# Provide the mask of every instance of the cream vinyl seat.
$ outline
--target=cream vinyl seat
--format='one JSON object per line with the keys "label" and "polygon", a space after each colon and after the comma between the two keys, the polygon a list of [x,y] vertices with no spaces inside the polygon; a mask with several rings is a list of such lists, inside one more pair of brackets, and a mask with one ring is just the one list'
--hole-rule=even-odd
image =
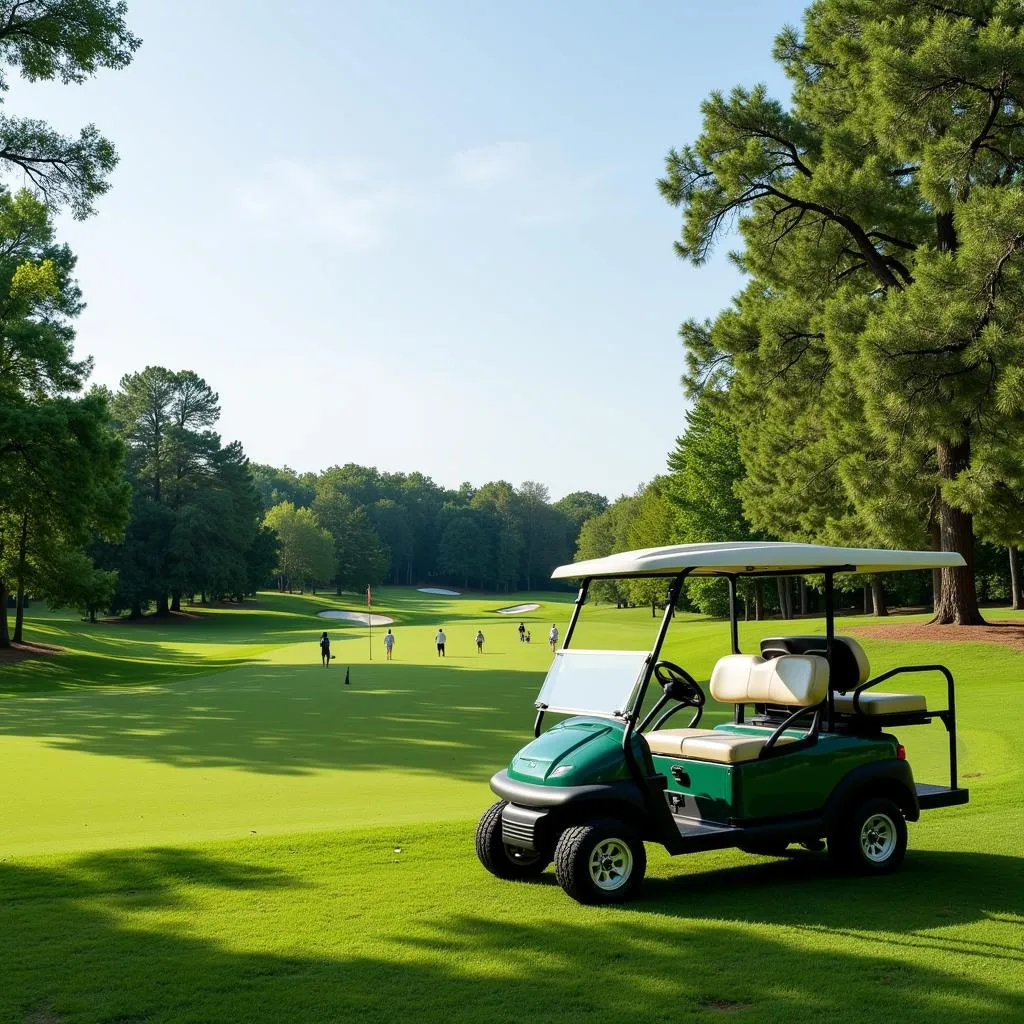
{"label": "cream vinyl seat", "polygon": [[[836,712],[843,714],[855,714],[853,690],[870,679],[870,666],[866,653],[858,641],[851,637],[837,635],[834,639],[831,684],[836,692],[833,699]],[[860,713],[868,717],[922,712],[927,710],[926,699],[923,695],[867,690],[862,694],[858,703]],[[761,645],[762,653],[778,652],[804,653],[809,649],[822,649],[826,638],[819,636],[794,636],[764,639]]]}
{"label": "cream vinyl seat", "polygon": [[[888,715],[923,712],[927,710],[926,698],[922,695],[886,692],[875,692],[868,690],[861,694],[858,704],[859,711],[866,716],[873,717]],[[853,692],[845,694],[835,694],[833,699],[836,713],[855,714]]]}
{"label": "cream vinyl seat", "polygon": [[[718,660],[709,683],[711,694],[718,702],[735,704],[762,703],[810,708],[821,703],[828,694],[828,664],[823,657],[816,655],[786,655],[768,660],[752,655],[731,655]],[[727,764],[740,763],[757,759],[769,737],[708,729],[654,730],[645,736],[652,753]],[[794,742],[794,737],[779,737],[778,744]]]}

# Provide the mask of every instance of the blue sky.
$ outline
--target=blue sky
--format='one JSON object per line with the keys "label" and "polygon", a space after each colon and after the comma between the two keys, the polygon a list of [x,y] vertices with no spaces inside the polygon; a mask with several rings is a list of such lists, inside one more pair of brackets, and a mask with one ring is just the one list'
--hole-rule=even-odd
{"label": "blue sky", "polygon": [[78,351],[96,357],[95,381],[114,386],[121,375],[152,363],[197,370],[221,394],[223,436],[241,441],[252,459],[307,470],[349,461],[427,473],[441,483],[540,480],[557,496],[578,489],[628,493],[659,471],[684,421],[678,324],[687,317],[714,315],[738,286],[724,259],[698,271],[682,265],[672,253],[680,216],[660,199],[654,185],[668,148],[693,139],[699,128],[699,103],[710,90],[766,80],[780,93],[785,87],[770,59],[771,40],[782,24],[797,22],[803,5],[792,0],[628,3],[299,2],[291,6],[239,0],[130,0],[130,22],[145,42],[132,67],[77,87],[17,84],[6,97],[7,112],[45,118],[69,132],[92,120],[117,144],[122,160],[96,218],[61,228],[79,257],[79,277],[89,306],[80,321]]}

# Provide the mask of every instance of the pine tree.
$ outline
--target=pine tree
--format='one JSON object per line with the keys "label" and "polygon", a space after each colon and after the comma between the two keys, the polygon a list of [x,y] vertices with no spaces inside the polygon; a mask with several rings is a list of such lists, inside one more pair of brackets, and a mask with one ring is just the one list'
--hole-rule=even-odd
{"label": "pine tree", "polygon": [[907,449],[930,449],[937,484],[935,517],[942,549],[960,551],[968,562],[966,570],[943,570],[936,622],[980,623],[972,570],[974,529],[972,513],[956,502],[956,481],[972,467],[973,452],[995,435],[1007,435],[1024,423],[1024,307],[1020,267],[1024,245],[1023,119],[1024,87],[1024,8],[998,0],[977,0],[956,10],[922,0],[817,0],[806,12],[802,33],[787,28],[776,41],[775,56],[794,84],[791,109],[769,98],[764,87],[713,95],[703,104],[704,126],[697,143],[670,152],[661,193],[685,211],[680,255],[699,265],[737,217],[744,247],[737,258],[768,306],[798,313],[791,339],[791,360],[826,360],[828,373],[845,381],[847,403],[859,403],[871,440],[887,458],[901,459]]}

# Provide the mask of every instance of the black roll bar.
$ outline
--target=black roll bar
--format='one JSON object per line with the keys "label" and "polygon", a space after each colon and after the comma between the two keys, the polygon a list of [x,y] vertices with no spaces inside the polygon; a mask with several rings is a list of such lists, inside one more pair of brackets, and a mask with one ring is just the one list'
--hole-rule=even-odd
{"label": "black roll bar", "polygon": [[853,707],[856,714],[867,719],[860,707],[860,697],[863,692],[897,675],[905,673],[938,672],[945,677],[947,685],[947,709],[922,712],[922,718],[937,718],[942,721],[948,732],[950,772],[950,789],[956,789],[958,769],[957,760],[955,692],[954,678],[951,672],[946,666],[935,664],[898,667],[890,670],[860,685],[853,690]]}
{"label": "black roll bar", "polygon": [[[785,753],[790,753],[811,747],[817,743],[820,730],[821,714],[825,701],[812,707],[799,707],[784,719],[768,738],[758,755],[758,759],[765,759]],[[806,734],[799,739],[780,747],[776,746],[786,730],[792,726],[798,719],[813,711],[814,715],[810,726]]]}

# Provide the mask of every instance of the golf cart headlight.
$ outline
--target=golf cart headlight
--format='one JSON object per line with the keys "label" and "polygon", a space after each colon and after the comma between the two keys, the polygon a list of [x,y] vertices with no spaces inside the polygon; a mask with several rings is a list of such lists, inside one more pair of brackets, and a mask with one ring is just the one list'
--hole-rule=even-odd
{"label": "golf cart headlight", "polygon": [[554,777],[566,774],[574,769],[574,765],[560,765],[551,772],[551,776]]}

